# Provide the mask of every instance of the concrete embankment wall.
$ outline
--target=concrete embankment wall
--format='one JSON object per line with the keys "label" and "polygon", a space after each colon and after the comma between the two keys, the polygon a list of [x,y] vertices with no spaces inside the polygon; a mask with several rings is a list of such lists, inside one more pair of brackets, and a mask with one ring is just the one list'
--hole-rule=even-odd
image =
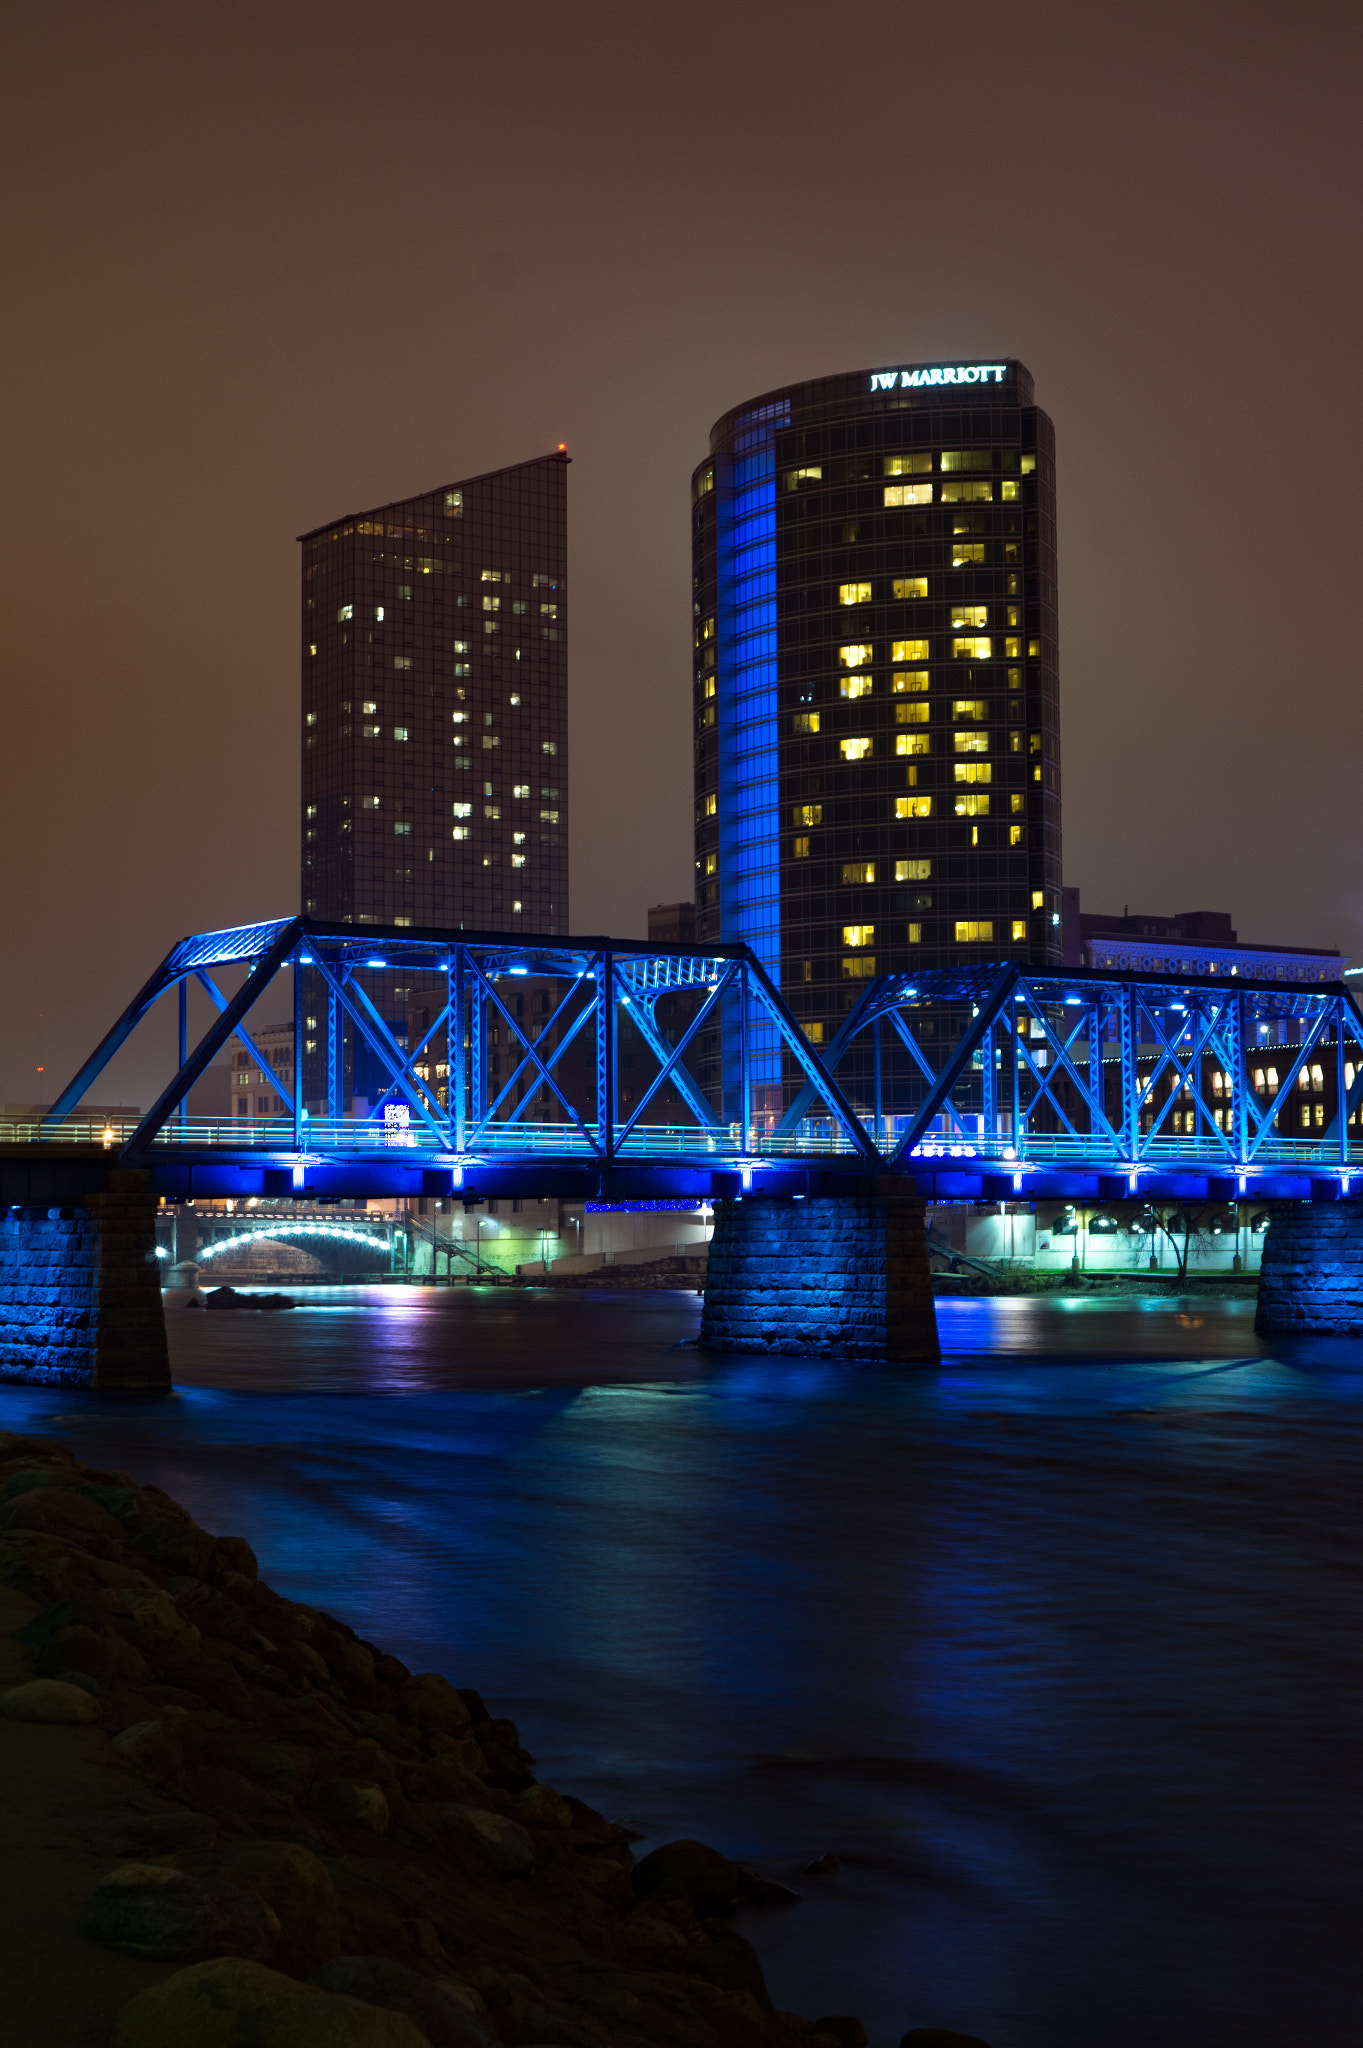
{"label": "concrete embankment wall", "polygon": [[166,1330],[155,1250],[156,1202],[145,1174],[111,1169],[104,1190],[63,1208],[11,1208],[0,1217],[0,1378],[108,1391],[166,1391],[171,1387]]}
{"label": "concrete embankment wall", "polygon": [[710,1249],[700,1343],[714,1350],[935,1362],[940,1356],[926,1242],[924,1201],[893,1181],[859,1192],[799,1201],[753,1196],[720,1202]]}

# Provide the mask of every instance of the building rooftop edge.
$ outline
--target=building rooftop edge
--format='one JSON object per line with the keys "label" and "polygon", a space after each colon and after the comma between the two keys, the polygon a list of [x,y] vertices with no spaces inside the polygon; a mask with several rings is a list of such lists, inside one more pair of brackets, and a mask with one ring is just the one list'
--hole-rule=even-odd
{"label": "building rooftop edge", "polygon": [[468,477],[460,478],[386,502],[356,509],[321,522],[318,526],[295,537],[299,544],[316,537],[329,529],[345,522],[392,510],[398,506],[411,504],[420,497],[432,497],[451,490],[468,488],[498,477],[552,462],[568,465],[572,459],[563,448],[549,453]]}
{"label": "building rooftop edge", "polygon": [[[712,454],[715,437],[724,424],[739,414],[756,411],[794,393],[845,381],[862,380],[867,401],[890,396],[888,391],[875,392],[870,387],[871,378],[888,373],[883,369],[860,367],[854,369],[830,371],[810,378],[798,379],[737,402],[717,417],[710,428]],[[895,361],[892,368],[899,373],[937,368],[950,360],[973,365],[986,362],[1015,369],[1034,391],[1034,377],[1021,358],[1000,354],[987,358],[979,354],[957,359],[931,358],[922,362]],[[931,388],[946,403],[959,402],[966,390],[980,390],[980,386],[945,385]],[[1027,404],[1035,405],[1034,396]]]}

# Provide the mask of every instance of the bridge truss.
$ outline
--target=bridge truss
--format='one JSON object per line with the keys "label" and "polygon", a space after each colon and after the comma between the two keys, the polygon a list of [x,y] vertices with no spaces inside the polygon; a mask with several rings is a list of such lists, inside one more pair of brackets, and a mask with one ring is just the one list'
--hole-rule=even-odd
{"label": "bridge truss", "polygon": [[[937,1199],[1301,1197],[1346,1192],[1363,1169],[1363,1017],[1344,984],[1153,976],[1015,965],[888,977],[867,983],[828,1047],[817,1053],[759,964],[743,946],[663,947],[632,942],[333,925],[302,917],[189,937],[174,947],[38,1126],[0,1137],[42,1149],[91,1137],[170,1195],[618,1194],[704,1197],[753,1189],[800,1194],[845,1184],[846,1176],[897,1172]],[[79,1102],[157,1003],[178,997],[179,1066],[136,1127],[92,1133],[80,1124]],[[188,1114],[189,1091],[233,1038],[268,1078],[283,1114],[212,1121]],[[251,1012],[281,976],[292,988],[293,1070],[277,1073],[250,1032]],[[781,1047],[787,1110],[755,1116],[749,1079],[758,1032]],[[188,1043],[187,991],[197,984],[216,1014],[192,1051]],[[359,1103],[346,1090],[359,1056],[380,1085]],[[426,999],[400,1023],[392,1016],[394,982]],[[234,993],[219,980],[245,969]]]}

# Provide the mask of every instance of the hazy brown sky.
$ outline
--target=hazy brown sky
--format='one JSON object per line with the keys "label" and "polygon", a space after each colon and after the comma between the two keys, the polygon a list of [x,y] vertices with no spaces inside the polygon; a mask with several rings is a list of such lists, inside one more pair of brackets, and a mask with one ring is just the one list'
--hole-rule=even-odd
{"label": "hazy brown sky", "polygon": [[1094,909],[1227,907],[1245,937],[1363,949],[1358,602],[1360,539],[1359,6],[801,5],[61,5],[8,10],[0,52],[4,363],[0,1099],[32,1099],[71,1068],[176,935],[297,908],[297,534],[341,512],[570,445],[572,914],[576,930],[642,934],[647,903],[691,894],[688,483],[713,419],[738,400],[795,378],[937,356],[1018,354],[1030,367],[1058,439],[1065,871]]}

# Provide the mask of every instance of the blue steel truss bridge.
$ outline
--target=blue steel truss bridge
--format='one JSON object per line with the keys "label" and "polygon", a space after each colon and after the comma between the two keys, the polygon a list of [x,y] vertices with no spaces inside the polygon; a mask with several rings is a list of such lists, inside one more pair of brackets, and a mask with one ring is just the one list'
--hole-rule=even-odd
{"label": "blue steel truss bridge", "polygon": [[[145,1169],[166,1198],[573,1195],[661,1198],[833,1192],[867,1176],[899,1175],[936,1200],[1329,1198],[1363,1170],[1363,1018],[1346,986],[997,966],[866,982],[829,1045],[816,1051],[761,966],[744,946],[664,947],[637,942],[339,925],[297,918],[190,936],[173,948],[39,1123],[0,1128],[5,1200],[57,1198],[109,1163]],[[178,1006],[178,1059],[155,1103],[135,1124],[90,1123],[79,1106],[109,1063],[163,1001]],[[189,1113],[190,1090],[234,1042],[267,1078],[281,1114],[209,1119]],[[252,1031],[259,1005],[293,1016],[292,1065],[279,1072]],[[751,1082],[774,1040],[781,1056],[783,1114]],[[189,990],[208,1000],[212,1022],[190,1046]]]}

